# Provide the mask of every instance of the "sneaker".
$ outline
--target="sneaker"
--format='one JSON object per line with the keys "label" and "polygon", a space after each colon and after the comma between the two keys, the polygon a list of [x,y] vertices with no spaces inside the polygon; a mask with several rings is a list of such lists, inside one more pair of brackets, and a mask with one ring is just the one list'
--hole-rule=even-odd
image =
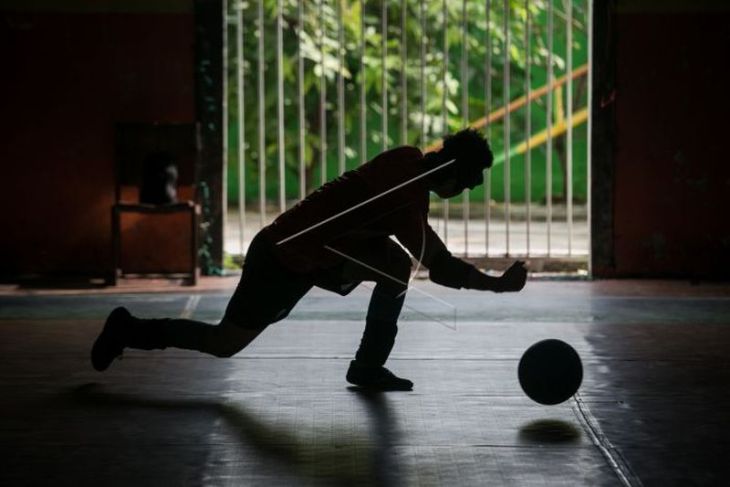
{"label": "sneaker", "polygon": [[106,370],[115,359],[121,356],[124,348],[124,329],[125,325],[132,316],[127,309],[123,307],[117,307],[110,313],[100,334],[94,343],[91,352],[91,362],[95,370],[100,371]]}
{"label": "sneaker", "polygon": [[413,387],[413,382],[396,376],[386,368],[381,366],[368,366],[352,360],[345,379],[350,383],[368,389],[386,391],[410,391]]}

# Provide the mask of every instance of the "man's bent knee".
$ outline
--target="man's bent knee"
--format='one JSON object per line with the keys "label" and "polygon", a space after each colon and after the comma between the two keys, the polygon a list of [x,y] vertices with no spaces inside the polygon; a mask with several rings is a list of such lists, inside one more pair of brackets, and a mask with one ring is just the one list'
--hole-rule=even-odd
{"label": "man's bent knee", "polygon": [[241,351],[259,335],[266,327],[254,329],[245,328],[223,320],[216,329],[211,341],[208,345],[209,353],[217,357],[224,358],[229,358]]}
{"label": "man's bent knee", "polygon": [[412,269],[412,264],[409,256],[406,253],[397,254],[389,263],[389,265],[387,272],[388,276],[381,276],[377,281],[378,283],[383,285],[385,289],[389,289],[393,292],[399,293],[407,289],[407,284],[410,278],[410,274]]}

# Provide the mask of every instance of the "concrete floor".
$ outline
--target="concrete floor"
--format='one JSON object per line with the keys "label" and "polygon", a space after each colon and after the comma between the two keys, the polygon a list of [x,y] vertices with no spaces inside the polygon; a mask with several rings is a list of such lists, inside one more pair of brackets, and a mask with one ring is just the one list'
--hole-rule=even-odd
{"label": "concrete floor", "polygon": [[[218,359],[186,351],[128,352],[104,374],[91,370],[87,352],[109,310],[122,303],[141,316],[189,316],[213,322],[220,317],[230,291],[150,294],[8,295],[0,296],[0,443],[3,449],[0,485],[683,485],[724,485],[730,475],[727,459],[730,403],[730,286],[663,282],[610,282],[530,281],[524,292],[510,296],[444,289],[423,281],[415,284],[444,302],[410,291],[390,368],[415,382],[415,391],[368,395],[348,388],[343,376],[361,333],[369,290],[361,287],[345,299],[323,291],[312,291],[285,321],[271,327],[245,351],[231,359]],[[517,362],[524,348],[547,336],[571,342],[583,358],[586,376],[579,392],[571,401],[552,407],[536,405],[523,395],[516,379]]]}

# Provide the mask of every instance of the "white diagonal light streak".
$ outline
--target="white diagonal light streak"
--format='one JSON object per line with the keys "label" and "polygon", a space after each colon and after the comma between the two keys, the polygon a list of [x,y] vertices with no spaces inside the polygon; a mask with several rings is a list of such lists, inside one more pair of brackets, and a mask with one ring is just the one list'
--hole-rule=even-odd
{"label": "white diagonal light streak", "polygon": [[[453,315],[452,313],[453,324],[451,325],[435,317],[417,309],[411,306],[404,302],[403,306],[437,323],[442,325],[447,328],[453,331],[456,331],[456,308],[453,308]],[[370,286],[364,283],[361,283],[362,286],[370,290],[374,290],[374,286]],[[412,289],[420,290],[414,287]]]}
{"label": "white diagonal light streak", "polygon": [[[416,287],[410,285],[410,283],[401,280],[387,273],[369,265],[332,247],[326,245],[323,247],[329,250],[368,269],[373,271],[398,283],[406,287],[406,291],[404,291],[397,296],[399,297],[408,290],[412,289],[454,310],[454,316],[457,309],[453,305]],[[416,311],[453,330],[455,330],[457,326],[450,327],[442,321],[427,314],[427,313],[416,310]]]}
{"label": "white diagonal light streak", "polygon": [[327,218],[312,225],[277,242],[276,245],[280,245],[301,235],[310,231],[354,210],[407,185],[453,163],[457,159],[452,159],[436,167],[383,192]]}
{"label": "white diagonal light streak", "polygon": [[410,284],[419,271],[425,250],[425,239],[426,241],[425,232],[425,225],[423,217],[421,216],[420,220],[422,232],[421,247],[420,253],[417,262],[416,269],[411,275],[408,282],[408,287],[397,296],[399,298],[404,294],[405,294],[410,286]]}
{"label": "white diagonal light streak", "polygon": [[185,306],[181,313],[179,317],[185,319],[190,319],[195,311],[200,301],[201,297],[200,295],[191,295],[186,302]]}

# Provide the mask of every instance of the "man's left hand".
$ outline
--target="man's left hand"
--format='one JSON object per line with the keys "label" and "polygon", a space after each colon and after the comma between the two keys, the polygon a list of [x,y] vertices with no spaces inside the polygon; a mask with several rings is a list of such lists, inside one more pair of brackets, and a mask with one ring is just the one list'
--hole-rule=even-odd
{"label": "man's left hand", "polygon": [[508,268],[498,280],[498,288],[495,292],[516,292],[522,290],[526,284],[527,272],[523,261],[517,261],[509,268]]}

